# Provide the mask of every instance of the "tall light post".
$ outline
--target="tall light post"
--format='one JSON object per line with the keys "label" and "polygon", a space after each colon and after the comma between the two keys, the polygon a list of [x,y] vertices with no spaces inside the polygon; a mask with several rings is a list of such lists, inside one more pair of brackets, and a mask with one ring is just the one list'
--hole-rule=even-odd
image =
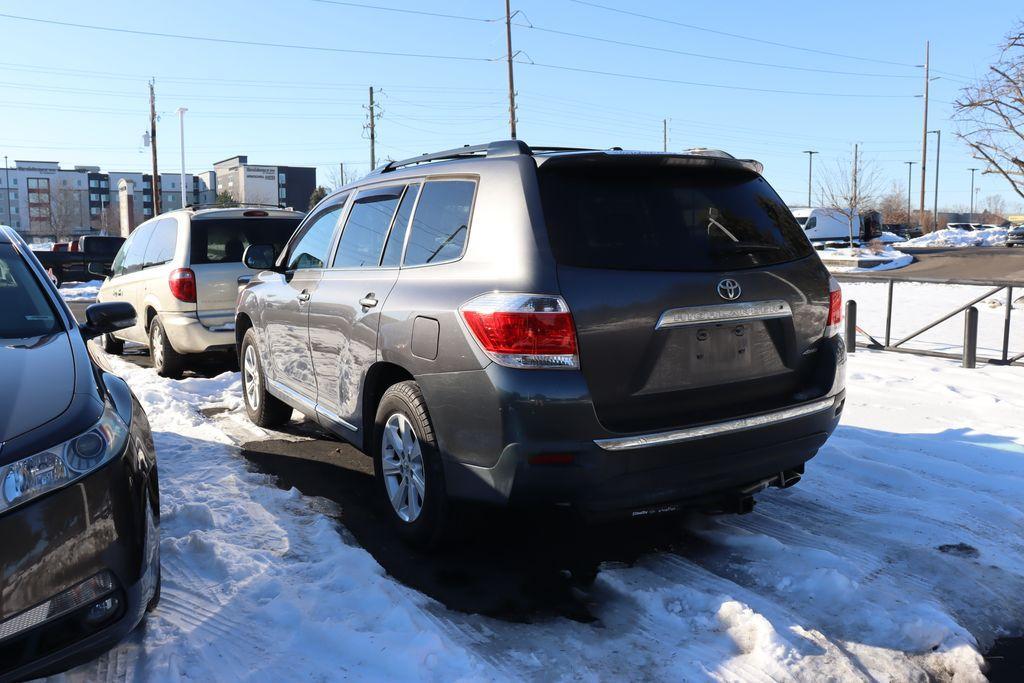
{"label": "tall light post", "polygon": [[941,130],[933,130],[928,133],[937,135],[936,161],[935,168],[935,187],[933,201],[933,231],[938,229],[938,216],[937,212],[939,179],[939,164],[941,148]]}
{"label": "tall light post", "polygon": [[906,161],[905,163],[908,167],[908,177],[907,200],[907,214],[908,228],[912,220],[911,211],[911,196],[912,174],[912,166],[918,162],[913,161]]}
{"label": "tall light post", "polygon": [[807,205],[809,209],[812,205],[812,165],[813,155],[819,153],[816,151],[806,150],[802,153],[808,154],[808,196]]}
{"label": "tall light post", "polygon": [[975,191],[974,193],[975,185],[975,172],[980,169],[976,168],[971,168],[967,169],[971,172],[971,181],[970,204],[970,215],[969,222],[972,223],[974,222]]}
{"label": "tall light post", "polygon": [[179,107],[177,110],[179,117],[181,156],[181,176],[180,174],[181,207],[183,208],[187,205],[186,180],[185,153],[184,130],[184,114],[188,111],[187,108]]}

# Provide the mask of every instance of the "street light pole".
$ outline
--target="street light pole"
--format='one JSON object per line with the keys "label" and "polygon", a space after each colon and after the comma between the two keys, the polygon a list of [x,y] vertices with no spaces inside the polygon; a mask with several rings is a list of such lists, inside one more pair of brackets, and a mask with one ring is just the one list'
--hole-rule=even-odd
{"label": "street light pole", "polygon": [[941,148],[941,130],[927,131],[937,135],[936,161],[935,166],[935,187],[933,201],[933,231],[938,229],[938,216],[937,212],[938,200],[939,174],[939,164]]}
{"label": "street light pole", "polygon": [[971,181],[970,204],[970,215],[969,222],[972,223],[974,222],[974,209],[975,195],[974,191],[975,183],[975,172],[980,169],[976,168],[968,168],[971,172]]}
{"label": "street light pole", "polygon": [[812,165],[813,155],[819,153],[811,150],[806,150],[802,153],[808,154],[808,196],[807,205],[810,209],[812,205]]}
{"label": "street light pole", "polygon": [[912,221],[911,210],[911,196],[912,174],[912,166],[918,162],[908,161],[904,164],[908,165],[908,177],[907,200],[907,216],[908,226],[909,228]]}
{"label": "street light pole", "polygon": [[179,116],[180,130],[181,162],[180,191],[181,189],[181,209],[187,205],[186,182],[185,152],[184,131],[184,114],[188,111],[187,108],[180,107],[176,110]]}

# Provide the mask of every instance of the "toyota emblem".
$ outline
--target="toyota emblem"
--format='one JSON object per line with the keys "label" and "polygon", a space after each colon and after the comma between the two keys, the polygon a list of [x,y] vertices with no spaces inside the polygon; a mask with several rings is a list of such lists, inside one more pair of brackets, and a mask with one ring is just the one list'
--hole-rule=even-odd
{"label": "toyota emblem", "polygon": [[739,284],[735,279],[727,278],[720,281],[717,286],[718,293],[723,299],[731,301],[738,299],[741,295],[741,288]]}

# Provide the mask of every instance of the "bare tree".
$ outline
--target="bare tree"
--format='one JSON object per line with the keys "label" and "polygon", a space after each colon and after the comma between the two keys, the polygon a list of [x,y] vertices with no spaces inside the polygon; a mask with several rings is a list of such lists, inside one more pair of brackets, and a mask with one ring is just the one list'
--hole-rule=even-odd
{"label": "bare tree", "polygon": [[881,195],[878,200],[877,207],[882,214],[884,223],[895,224],[910,224],[911,218],[907,211],[908,199],[906,191],[903,185],[894,182],[888,191]]}
{"label": "bare tree", "polygon": [[850,244],[853,245],[856,236],[859,232],[859,216],[876,205],[882,184],[881,178],[876,165],[860,155],[855,162],[850,158],[840,159],[835,162],[834,166],[826,170],[819,185],[819,200],[822,205],[834,211],[846,219],[849,225]]}
{"label": "bare tree", "polygon": [[954,104],[959,127],[957,135],[972,149],[973,156],[986,164],[985,173],[999,174],[1008,181],[1015,193],[1024,198],[1024,21],[1004,39],[998,62],[989,67],[989,72],[975,83],[964,88]]}
{"label": "bare tree", "polygon": [[987,213],[993,214],[1003,219],[1007,215],[1006,203],[1003,197],[999,195],[990,195],[984,199],[984,205]]}
{"label": "bare tree", "polygon": [[326,174],[326,184],[325,186],[328,191],[335,191],[356,180],[361,176],[351,171],[332,167]]}
{"label": "bare tree", "polygon": [[51,191],[50,198],[49,224],[59,241],[72,233],[72,228],[85,226],[87,222],[84,218],[84,212],[83,191],[62,187]]}

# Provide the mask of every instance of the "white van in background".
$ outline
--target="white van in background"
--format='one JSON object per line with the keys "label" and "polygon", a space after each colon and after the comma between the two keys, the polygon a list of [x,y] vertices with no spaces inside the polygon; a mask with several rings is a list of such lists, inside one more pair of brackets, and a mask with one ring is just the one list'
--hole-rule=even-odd
{"label": "white van in background", "polygon": [[[836,209],[817,207],[798,207],[792,209],[793,215],[809,239],[813,242],[826,241],[830,242],[839,241],[848,242],[850,238],[850,221],[848,217]],[[853,241],[867,241],[881,234],[881,216],[876,212],[870,211],[862,216],[856,212],[853,215]]]}

